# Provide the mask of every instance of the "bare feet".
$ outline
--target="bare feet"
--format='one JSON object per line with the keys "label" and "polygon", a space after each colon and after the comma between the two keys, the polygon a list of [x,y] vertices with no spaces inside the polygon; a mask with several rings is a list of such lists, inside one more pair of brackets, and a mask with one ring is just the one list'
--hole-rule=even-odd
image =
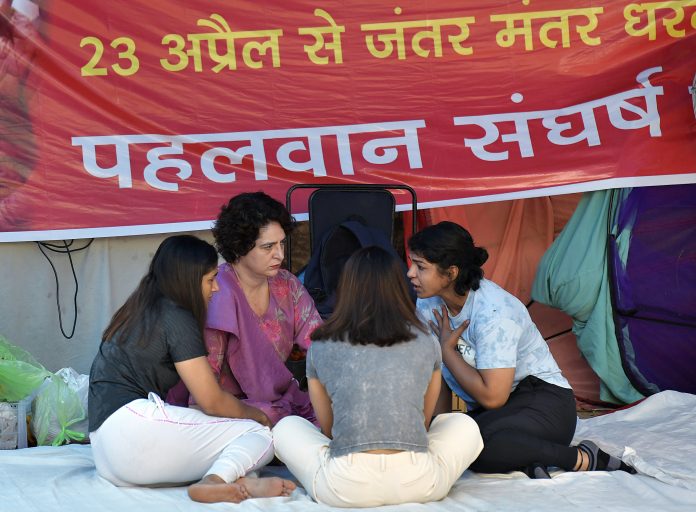
{"label": "bare feet", "polygon": [[250,497],[250,494],[245,486],[236,483],[226,483],[223,479],[216,475],[207,475],[200,481],[188,487],[188,492],[189,496],[192,500],[205,503],[226,502],[238,503]]}
{"label": "bare feet", "polygon": [[192,500],[205,503],[226,502],[238,503],[248,498],[290,496],[296,486],[292,481],[275,477],[256,478],[248,477],[243,477],[232,483],[227,483],[217,475],[208,475],[200,481],[188,487],[188,495]]}
{"label": "bare feet", "polygon": [[267,477],[261,478],[243,477],[234,482],[247,490],[250,496],[255,498],[266,497],[289,496],[296,487],[295,482],[277,477]]}

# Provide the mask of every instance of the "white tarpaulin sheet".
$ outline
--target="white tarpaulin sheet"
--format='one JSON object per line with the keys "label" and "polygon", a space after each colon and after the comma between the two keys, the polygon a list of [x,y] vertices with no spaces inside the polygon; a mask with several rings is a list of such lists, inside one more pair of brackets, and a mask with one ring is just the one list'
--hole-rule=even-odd
{"label": "white tarpaulin sheet", "polygon": [[[440,511],[553,512],[572,510],[651,512],[684,512],[696,510],[696,395],[668,391],[660,393],[631,408],[603,416],[579,421],[575,440],[592,439],[613,455],[620,455],[639,470],[639,475],[616,472],[573,473],[555,472],[552,480],[530,480],[521,473],[498,475],[481,475],[466,471],[445,500],[424,505],[408,504],[380,508],[380,512],[436,512]],[[332,508],[314,503],[300,487],[290,497],[248,500],[239,505],[224,504],[204,505],[190,501],[184,488],[118,488],[97,476],[88,445],[70,445],[56,448],[47,447],[0,451],[0,512],[48,512],[141,511],[157,512],[234,510],[240,512],[328,511]],[[284,468],[273,467],[264,471],[263,475],[290,476]]]}

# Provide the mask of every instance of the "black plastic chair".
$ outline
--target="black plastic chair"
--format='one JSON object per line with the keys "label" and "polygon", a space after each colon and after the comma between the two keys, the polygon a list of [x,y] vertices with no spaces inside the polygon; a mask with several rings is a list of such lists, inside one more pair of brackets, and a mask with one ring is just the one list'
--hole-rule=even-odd
{"label": "black plastic chair", "polygon": [[[394,196],[391,190],[403,190],[410,193],[413,213],[413,232],[416,232],[417,197],[415,191],[407,185],[388,185],[366,184],[345,185],[329,184],[297,184],[289,188],[286,195],[286,208],[292,212],[292,194],[299,189],[313,189],[308,199],[308,213],[310,244],[310,255],[314,247],[331,228],[348,220],[357,219],[367,226],[380,229],[393,244],[393,223],[396,210]],[[288,237],[286,248],[286,259],[288,268],[292,268],[291,263],[291,237]]]}

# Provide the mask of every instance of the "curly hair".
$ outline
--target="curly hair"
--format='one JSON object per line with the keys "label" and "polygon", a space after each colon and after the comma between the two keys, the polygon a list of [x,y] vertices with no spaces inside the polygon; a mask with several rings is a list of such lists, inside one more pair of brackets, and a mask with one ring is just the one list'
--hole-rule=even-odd
{"label": "curly hair", "polygon": [[231,198],[227,204],[222,207],[212,230],[217,250],[227,262],[234,263],[253,249],[261,229],[272,222],[278,222],[287,236],[294,229],[294,220],[284,205],[261,191],[250,193],[243,193]]}
{"label": "curly hair", "polygon": [[488,252],[484,248],[475,246],[472,236],[467,230],[455,223],[446,220],[435,225],[429,226],[412,236],[408,243],[409,250],[437,266],[440,273],[444,274],[449,267],[456,266],[459,270],[455,285],[455,292],[459,295],[463,295],[469,290],[477,290],[484,273],[481,267],[488,259]]}

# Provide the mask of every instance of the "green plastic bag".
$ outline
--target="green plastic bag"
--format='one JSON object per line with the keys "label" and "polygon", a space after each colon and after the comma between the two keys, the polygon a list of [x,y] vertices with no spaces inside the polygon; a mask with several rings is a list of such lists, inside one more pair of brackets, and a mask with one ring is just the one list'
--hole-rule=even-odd
{"label": "green plastic bag", "polygon": [[11,344],[7,339],[0,335],[0,401],[9,402],[16,402],[26,397],[39,387],[45,379],[51,374],[27,352],[22,349]]}
{"label": "green plastic bag", "polygon": [[81,442],[85,440],[86,434],[77,430],[77,424],[83,421],[86,417],[86,411],[76,390],[71,388],[60,375],[51,374],[50,378],[41,388],[33,403],[31,427],[39,446],[44,446],[48,445],[57,446],[70,443],[74,441]]}

